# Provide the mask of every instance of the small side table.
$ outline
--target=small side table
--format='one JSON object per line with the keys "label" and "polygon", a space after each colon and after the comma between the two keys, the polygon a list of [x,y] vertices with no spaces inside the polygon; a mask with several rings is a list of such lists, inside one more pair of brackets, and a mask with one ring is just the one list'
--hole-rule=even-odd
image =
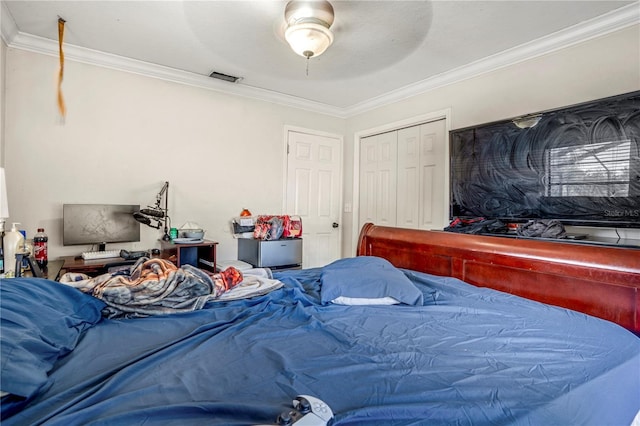
{"label": "small side table", "polygon": [[191,243],[177,244],[170,241],[161,241],[161,252],[160,257],[171,261],[179,267],[188,264],[212,272],[216,272],[216,249],[218,242],[207,240],[197,243]]}

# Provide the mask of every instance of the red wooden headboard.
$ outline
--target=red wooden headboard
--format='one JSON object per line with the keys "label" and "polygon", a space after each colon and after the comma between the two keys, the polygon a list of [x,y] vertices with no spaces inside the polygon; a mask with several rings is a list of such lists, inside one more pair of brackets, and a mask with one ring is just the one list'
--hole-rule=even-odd
{"label": "red wooden headboard", "polygon": [[395,266],[443,276],[452,276],[478,286],[492,288],[542,302],[575,310],[615,322],[640,335],[640,249],[608,247],[567,242],[545,241],[527,239],[459,234],[441,231],[422,231],[379,226],[368,223],[362,228],[359,239],[357,254],[387,258]]}

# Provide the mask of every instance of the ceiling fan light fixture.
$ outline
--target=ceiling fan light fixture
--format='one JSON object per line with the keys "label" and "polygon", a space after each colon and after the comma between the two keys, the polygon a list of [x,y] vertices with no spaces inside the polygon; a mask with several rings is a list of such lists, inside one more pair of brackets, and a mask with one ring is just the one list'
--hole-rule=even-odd
{"label": "ceiling fan light fixture", "polygon": [[330,27],[333,24],[334,16],[333,8],[329,2],[324,0],[311,0],[307,1],[297,0],[292,0],[287,5],[285,9],[285,19],[287,23],[287,28],[285,31],[285,38],[293,51],[299,55],[307,58],[320,56],[333,43],[334,37]]}
{"label": "ceiling fan light fixture", "polygon": [[327,28],[319,24],[311,23],[301,23],[288,27],[285,33],[285,38],[294,52],[301,56],[309,58],[318,56],[325,52],[328,47],[333,43],[333,33]]}

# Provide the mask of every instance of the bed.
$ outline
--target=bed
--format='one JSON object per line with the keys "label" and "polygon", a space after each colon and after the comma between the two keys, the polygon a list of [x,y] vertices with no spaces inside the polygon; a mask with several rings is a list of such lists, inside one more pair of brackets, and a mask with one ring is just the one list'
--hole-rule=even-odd
{"label": "bed", "polygon": [[[102,318],[104,302],[63,284],[33,277],[4,280],[0,285],[3,353],[1,377],[3,425],[50,425],[95,424],[101,425],[274,424],[278,415],[290,409],[293,397],[304,394],[324,400],[335,413],[330,425],[467,425],[490,424],[539,425],[631,425],[640,410],[640,344],[637,309],[640,284],[640,251],[527,240],[396,229],[367,224],[361,231],[357,257],[342,259],[325,267],[273,273],[282,286],[262,295],[234,300],[211,300],[194,311],[127,319]],[[20,341],[9,341],[8,322],[26,337]]]}

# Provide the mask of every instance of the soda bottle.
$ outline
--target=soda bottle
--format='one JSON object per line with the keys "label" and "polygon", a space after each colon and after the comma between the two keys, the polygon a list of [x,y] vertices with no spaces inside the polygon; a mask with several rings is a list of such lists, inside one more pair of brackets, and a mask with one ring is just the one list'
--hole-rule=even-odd
{"label": "soda bottle", "polygon": [[48,238],[44,231],[44,228],[38,228],[33,240],[34,256],[37,263],[40,268],[46,267],[48,260],[48,247],[47,249]]}

